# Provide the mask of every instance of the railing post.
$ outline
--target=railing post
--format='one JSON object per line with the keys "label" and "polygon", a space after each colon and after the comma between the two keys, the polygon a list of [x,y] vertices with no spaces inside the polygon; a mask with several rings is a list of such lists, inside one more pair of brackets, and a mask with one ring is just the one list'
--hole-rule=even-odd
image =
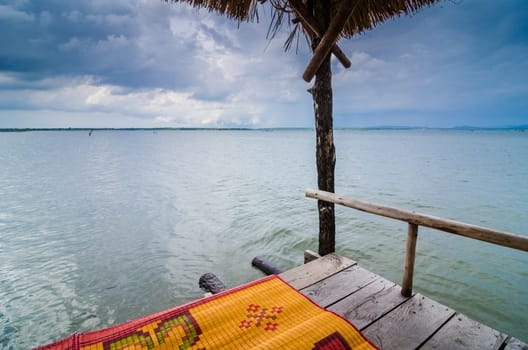
{"label": "railing post", "polygon": [[403,279],[402,284],[402,289],[401,294],[405,297],[409,297],[412,295],[413,279],[413,275],[415,259],[416,246],[418,231],[418,224],[408,223],[408,235],[406,243],[406,253],[404,263]]}

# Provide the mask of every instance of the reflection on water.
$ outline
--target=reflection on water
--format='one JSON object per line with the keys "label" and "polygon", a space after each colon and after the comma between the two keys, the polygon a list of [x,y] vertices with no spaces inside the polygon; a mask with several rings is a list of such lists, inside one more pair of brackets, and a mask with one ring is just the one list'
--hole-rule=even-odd
{"label": "reflection on water", "polygon": [[[317,250],[317,217],[315,201],[304,198],[304,188],[316,186],[313,131],[169,131],[154,133],[147,131],[94,131],[91,137],[85,132],[0,133],[0,349],[21,349],[49,342],[76,332],[109,326],[174,306],[202,295],[196,283],[201,274],[214,271],[230,287],[262,276],[249,265],[254,256],[263,255],[285,269],[301,263],[303,249]],[[394,206],[522,234],[527,232],[528,137],[519,132],[403,131],[342,131],[336,131],[337,163],[335,192]],[[417,290],[494,327],[528,341],[527,320],[528,257],[523,253],[430,230],[420,229],[414,284]],[[337,250],[372,270],[399,283],[407,224],[343,208],[337,208]]]}

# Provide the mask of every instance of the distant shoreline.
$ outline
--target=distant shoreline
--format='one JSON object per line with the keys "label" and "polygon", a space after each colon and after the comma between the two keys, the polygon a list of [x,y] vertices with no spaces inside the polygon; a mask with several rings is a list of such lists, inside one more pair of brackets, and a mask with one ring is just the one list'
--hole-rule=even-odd
{"label": "distant shoreline", "polygon": [[[167,128],[0,128],[0,132],[29,132],[52,131],[83,131],[87,132],[96,131],[304,131],[315,130],[312,128],[290,128],[286,127],[282,128],[209,128],[188,127],[176,128],[169,127]],[[500,127],[478,127],[466,126],[442,128],[436,127],[421,127],[399,126],[356,127],[333,128],[336,130],[363,130],[367,131],[372,130],[397,130],[442,130],[446,131],[450,130],[469,131],[505,131],[509,130],[522,131],[528,130],[528,125],[518,125],[520,126]]]}

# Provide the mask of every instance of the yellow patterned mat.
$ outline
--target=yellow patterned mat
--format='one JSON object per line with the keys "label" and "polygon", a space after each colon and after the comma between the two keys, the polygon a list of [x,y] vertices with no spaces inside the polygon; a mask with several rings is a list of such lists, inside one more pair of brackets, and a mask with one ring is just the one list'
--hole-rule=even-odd
{"label": "yellow patterned mat", "polygon": [[237,288],[175,308],[120,325],[98,331],[73,335],[58,342],[37,348],[41,350],[61,349],[65,350],[88,349],[92,350],[187,349],[197,350],[206,349],[322,349],[329,350],[352,349],[376,349],[349,322],[337,315],[321,308],[276,276],[270,276]]}

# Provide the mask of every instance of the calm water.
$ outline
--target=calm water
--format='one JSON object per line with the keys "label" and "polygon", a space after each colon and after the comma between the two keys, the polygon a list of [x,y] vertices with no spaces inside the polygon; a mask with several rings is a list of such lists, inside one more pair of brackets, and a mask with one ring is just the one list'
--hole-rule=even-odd
{"label": "calm water", "polygon": [[[23,349],[50,342],[75,332],[102,328],[174,306],[203,295],[196,284],[200,275],[211,270],[230,287],[262,276],[249,265],[254,256],[263,255],[286,269],[302,263],[303,249],[317,250],[317,218],[315,201],[304,198],[304,188],[316,186],[314,139],[313,131],[96,131],[92,134],[77,132],[0,133],[0,349]],[[516,131],[346,131],[336,131],[337,162],[336,193],[521,234],[528,234],[528,133]],[[418,246],[415,289],[491,326],[528,341],[528,254],[421,228]],[[395,282],[400,282],[407,224],[337,207],[337,251]]]}

